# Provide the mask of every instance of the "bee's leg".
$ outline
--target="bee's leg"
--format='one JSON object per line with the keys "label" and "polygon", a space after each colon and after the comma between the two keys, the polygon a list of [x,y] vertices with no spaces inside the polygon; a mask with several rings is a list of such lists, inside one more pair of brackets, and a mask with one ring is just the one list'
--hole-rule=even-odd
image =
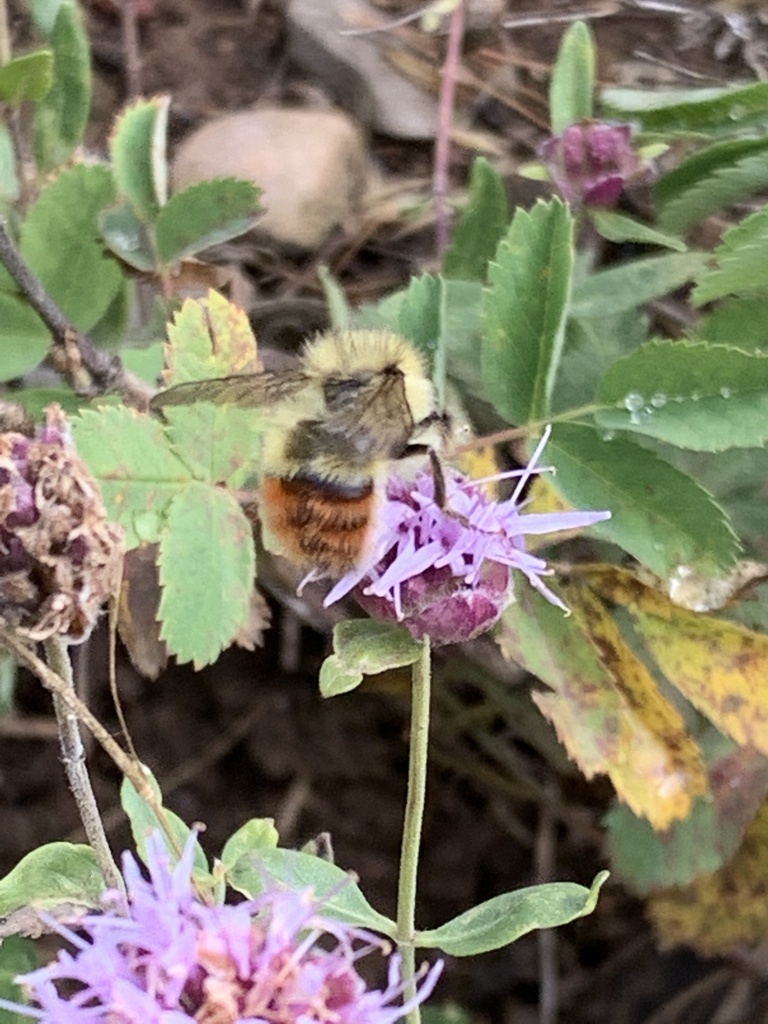
{"label": "bee's leg", "polygon": [[421,444],[409,444],[398,458],[407,458],[418,455],[424,455],[428,456],[433,479],[434,493],[434,500],[440,509],[444,509],[446,505],[446,490],[445,477],[438,453],[432,446]]}
{"label": "bee's leg", "polygon": [[437,453],[434,448],[430,447],[428,453],[433,478],[434,494],[434,500],[440,509],[445,509],[447,500],[445,479],[442,464]]}
{"label": "bee's leg", "polygon": [[416,435],[430,427],[437,425],[439,429],[441,442],[444,444],[450,439],[452,427],[452,419],[450,415],[447,411],[434,411],[414,425],[413,432]]}

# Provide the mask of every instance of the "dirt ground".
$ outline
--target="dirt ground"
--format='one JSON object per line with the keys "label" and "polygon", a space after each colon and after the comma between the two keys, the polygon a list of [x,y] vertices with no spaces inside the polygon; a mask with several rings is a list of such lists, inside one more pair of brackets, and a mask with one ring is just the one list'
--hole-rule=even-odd
{"label": "dirt ground", "polygon": [[[200,674],[173,667],[154,683],[141,679],[125,659],[119,666],[119,683],[135,745],[161,782],[168,804],[187,821],[204,821],[203,845],[214,854],[232,831],[250,817],[273,816],[285,844],[299,846],[321,832],[331,832],[337,863],[356,871],[369,898],[385,912],[393,913],[407,754],[407,704],[401,680],[324,703],[317,693],[317,670],[328,648],[328,621],[309,626],[272,596],[273,626],[256,652],[232,651]],[[502,665],[490,644],[440,659],[421,878],[419,924],[433,927],[484,898],[547,878],[587,883],[607,863],[600,823],[612,797],[607,784],[587,784],[569,764],[529,699],[531,680]],[[610,881],[593,916],[543,939],[535,934],[498,953],[449,963],[438,994],[467,1008],[476,1024],[566,1020],[574,1024],[655,1024],[768,1020],[767,977],[737,961],[703,961],[687,950],[659,953],[638,901]],[[543,3],[526,5],[544,19],[537,25],[501,30],[500,20],[522,15],[522,4],[508,0],[485,27],[471,29],[463,58],[473,77],[460,94],[461,124],[494,137],[515,201],[524,201],[531,189],[510,177],[516,163],[531,159],[546,126],[546,80],[565,23],[553,19],[575,8],[606,14],[593,20],[604,83],[696,85],[760,77],[768,33],[759,9],[690,5],[689,15],[663,13],[650,2]],[[296,98],[321,87],[287,58],[285,13],[279,0],[150,0],[139,31],[143,91],[171,93],[171,139],[176,142],[205,118],[264,99]],[[34,845],[78,835],[75,811],[65,785],[45,695],[26,679],[19,700],[24,719],[2,726],[0,870],[5,871]],[[391,222],[350,246],[340,237],[321,254],[355,298],[381,295],[433,259],[430,225],[405,233]],[[119,19],[104,2],[87,8],[97,77],[90,145],[102,147],[114,116],[126,99],[126,66]],[[315,258],[261,253],[248,268],[262,297],[298,303],[320,298]],[[430,175],[432,144],[378,136],[370,140],[380,167],[393,180]],[[118,728],[105,684],[106,642],[102,632],[77,654],[80,691],[115,732]],[[90,752],[99,795],[116,849],[131,845],[126,825],[115,805],[117,773],[98,748]],[[456,144],[450,168],[454,185],[461,187],[474,154]],[[444,37],[419,36],[419,59],[435,67],[444,46]],[[557,993],[559,1016],[539,1016],[539,1000]],[[417,5],[391,0],[380,5],[387,20]],[[744,15],[751,34],[742,39],[732,28],[734,12]],[[404,38],[415,40],[419,31],[411,25]]]}

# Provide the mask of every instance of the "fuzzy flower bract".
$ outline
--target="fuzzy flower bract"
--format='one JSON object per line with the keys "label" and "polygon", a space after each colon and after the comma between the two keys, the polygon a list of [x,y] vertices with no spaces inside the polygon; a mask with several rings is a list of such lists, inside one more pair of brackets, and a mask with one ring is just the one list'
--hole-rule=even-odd
{"label": "fuzzy flower bract", "polygon": [[208,906],[195,895],[191,881],[194,845],[190,840],[175,868],[170,867],[168,853],[158,832],[147,841],[148,882],[129,853],[124,855],[124,872],[129,898],[128,917],[107,906],[103,914],[88,914],[77,922],[78,935],[59,925],[55,926],[75,947],[44,967],[19,978],[38,1006],[24,1007],[3,1003],[5,1008],[28,1014],[47,1024],[233,1024],[393,1024],[432,992],[442,966],[439,962],[426,973],[416,997],[404,1003],[397,956],[389,960],[388,985],[382,990],[368,989],[356,968],[356,960],[373,949],[387,950],[387,944],[376,935],[320,916],[313,890],[269,889],[256,899],[233,906]]}
{"label": "fuzzy flower bract", "polygon": [[[327,606],[352,591],[360,604],[374,616],[403,624],[418,640],[429,634],[434,646],[470,640],[491,627],[514,597],[511,569],[519,572],[550,602],[568,611],[562,601],[543,581],[548,572],[545,560],[525,550],[525,536],[586,527],[610,517],[609,511],[571,511],[523,515],[522,492],[532,474],[541,472],[538,462],[549,435],[547,430],[526,468],[476,482],[451,469],[445,471],[445,503],[436,502],[433,474],[419,473],[413,483],[390,476],[385,500],[379,514],[378,532],[365,563],[339,580],[324,600]],[[507,501],[493,501],[488,495],[483,484],[509,476],[518,477],[513,493]]]}

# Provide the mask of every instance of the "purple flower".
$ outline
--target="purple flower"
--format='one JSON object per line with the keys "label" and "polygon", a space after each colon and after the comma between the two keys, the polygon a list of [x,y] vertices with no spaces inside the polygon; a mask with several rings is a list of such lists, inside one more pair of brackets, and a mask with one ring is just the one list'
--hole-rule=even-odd
{"label": "purple flower", "polygon": [[[611,517],[609,512],[560,512],[522,515],[521,493],[532,474],[542,471],[537,464],[550,433],[546,431],[526,469],[475,482],[452,470],[445,471],[446,501],[442,508],[434,499],[434,476],[421,472],[411,484],[395,476],[389,479],[377,534],[365,565],[344,576],[332,589],[325,600],[327,606],[354,589],[356,599],[376,617],[401,622],[418,640],[429,634],[434,645],[466,641],[489,629],[514,597],[510,569],[519,570],[546,599],[567,611],[561,600],[545,584],[542,577],[548,574],[546,562],[525,550],[525,534],[534,535],[588,526]],[[482,485],[509,476],[519,477],[512,496],[504,502],[491,501]]]}
{"label": "purple flower", "polygon": [[192,1024],[392,1024],[432,993],[443,964],[431,967],[414,999],[403,1003],[398,957],[390,958],[388,984],[384,990],[369,990],[354,966],[360,957],[375,948],[387,952],[387,944],[375,935],[320,916],[314,892],[273,888],[255,899],[232,906],[206,906],[194,893],[191,881],[194,841],[189,841],[175,869],[170,868],[167,851],[158,832],[146,842],[150,881],[145,881],[134,858],[124,855],[124,872],[129,895],[129,916],[121,916],[108,905],[103,914],[88,914],[76,923],[84,938],[57,924],[57,928],[75,947],[74,953],[62,952],[54,962],[17,980],[27,986],[38,1007],[22,1007],[0,1001],[5,1008],[33,1016],[47,1024]]}
{"label": "purple flower", "polygon": [[633,148],[631,142],[631,126],[626,123],[607,123],[584,121],[568,126],[560,136],[551,136],[539,147],[539,155],[546,165],[550,178],[565,199],[572,204],[609,208],[615,206],[627,185],[647,175],[651,169],[650,164],[642,159]]}

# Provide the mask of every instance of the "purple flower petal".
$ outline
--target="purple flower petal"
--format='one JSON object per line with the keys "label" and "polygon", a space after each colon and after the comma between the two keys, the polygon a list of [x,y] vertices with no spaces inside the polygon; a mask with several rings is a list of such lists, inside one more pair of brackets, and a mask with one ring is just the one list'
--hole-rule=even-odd
{"label": "purple flower petal", "polygon": [[521,514],[523,488],[532,475],[541,472],[538,462],[550,433],[546,430],[527,467],[510,473],[499,474],[499,478],[518,477],[512,498],[501,502],[490,500],[482,485],[494,479],[473,482],[452,469],[445,472],[446,500],[444,508],[434,502],[434,482],[431,474],[418,474],[414,483],[390,477],[376,537],[366,564],[339,580],[325,599],[326,607],[354,589],[359,603],[374,616],[402,622],[417,639],[429,635],[435,645],[469,640],[492,626],[514,597],[510,570],[518,570],[550,602],[567,611],[561,599],[542,581],[548,572],[545,560],[525,550],[525,536],[585,527],[611,517],[609,512],[567,512]]}

